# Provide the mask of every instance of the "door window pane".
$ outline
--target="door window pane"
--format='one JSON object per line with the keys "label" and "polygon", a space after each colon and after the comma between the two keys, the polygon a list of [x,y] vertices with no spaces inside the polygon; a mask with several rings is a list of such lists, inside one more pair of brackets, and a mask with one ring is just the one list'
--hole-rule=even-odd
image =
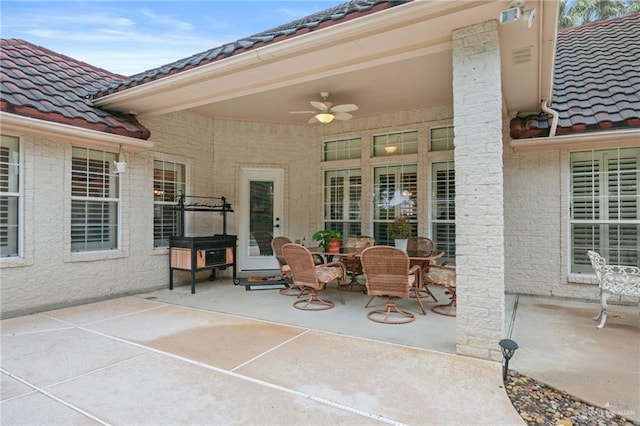
{"label": "door window pane", "polygon": [[343,235],[343,239],[361,234],[361,212],[362,184],[361,169],[345,169],[343,170],[333,170],[325,172],[324,181],[324,206],[323,210],[324,214],[325,229],[339,230]]}
{"label": "door window pane", "polygon": [[397,217],[401,215],[407,216],[412,223],[413,227],[412,235],[416,235],[417,219],[417,165],[399,165],[378,167],[374,168],[374,237],[377,244],[386,245],[393,245],[386,233],[387,226]]}
{"label": "door window pane", "polygon": [[431,207],[432,237],[437,251],[444,251],[447,258],[455,258],[455,173],[453,161],[432,163],[431,200]]}

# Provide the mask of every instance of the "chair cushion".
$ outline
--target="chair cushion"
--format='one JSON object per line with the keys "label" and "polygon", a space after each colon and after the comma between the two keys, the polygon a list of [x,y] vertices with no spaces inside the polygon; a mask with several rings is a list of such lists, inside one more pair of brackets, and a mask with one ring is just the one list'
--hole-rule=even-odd
{"label": "chair cushion", "polygon": [[319,265],[315,267],[318,280],[323,283],[328,283],[338,278],[342,278],[342,271],[340,267],[330,266]]}
{"label": "chair cushion", "polygon": [[454,287],[456,286],[456,282],[455,271],[448,269],[430,268],[426,276],[429,282],[436,284]]}

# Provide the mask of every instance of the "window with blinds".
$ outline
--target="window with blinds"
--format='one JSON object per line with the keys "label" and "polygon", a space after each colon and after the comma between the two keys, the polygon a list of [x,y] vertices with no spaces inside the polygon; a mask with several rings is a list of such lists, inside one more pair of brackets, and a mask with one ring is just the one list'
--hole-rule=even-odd
{"label": "window with blinds", "polygon": [[361,138],[353,138],[324,142],[323,149],[323,161],[328,161],[361,158]]}
{"label": "window with blinds", "polygon": [[417,223],[417,165],[401,165],[374,167],[374,237],[377,244],[388,245],[394,245],[389,239],[386,231],[388,225],[398,216],[403,215],[408,217],[413,227],[412,235],[416,235]]}
{"label": "window with blinds", "polygon": [[110,172],[117,154],[103,151],[77,147],[72,148],[71,195],[71,250],[75,252],[106,250],[114,250],[118,248],[119,200],[119,178],[117,174]]}
{"label": "window with blinds", "polygon": [[611,264],[640,265],[640,221],[639,217],[640,205],[640,148],[623,148],[621,149],[580,152],[572,153],[570,157],[571,186],[570,209],[571,243],[571,273],[594,273],[586,253],[588,250],[596,250]]}
{"label": "window with blinds", "polygon": [[453,160],[444,162],[437,162],[432,164],[431,216],[432,237],[437,251],[444,251],[447,258],[455,258],[455,173]]}
{"label": "window with blinds", "polygon": [[153,189],[154,197],[154,219],[153,223],[154,243],[154,247],[169,247],[169,238],[174,235],[179,235],[179,212],[175,210],[180,195],[186,193],[185,170],[185,165],[173,162],[160,160],[155,160],[154,163]]}
{"label": "window with blinds", "polygon": [[343,238],[359,235],[361,234],[361,214],[362,184],[361,169],[343,169],[341,170],[335,170],[325,171],[324,178],[324,202],[323,212],[325,229],[339,230],[343,234]]}
{"label": "window with blinds", "polygon": [[0,257],[14,257],[19,256],[19,238],[20,232],[19,205],[20,195],[20,153],[19,138],[2,135],[0,141]]}

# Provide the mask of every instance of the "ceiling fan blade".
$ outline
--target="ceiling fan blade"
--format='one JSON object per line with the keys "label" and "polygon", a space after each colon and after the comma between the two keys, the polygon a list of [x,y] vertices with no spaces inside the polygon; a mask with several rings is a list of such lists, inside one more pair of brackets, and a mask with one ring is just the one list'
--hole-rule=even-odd
{"label": "ceiling fan blade", "polygon": [[331,106],[331,104],[327,102],[310,101],[310,104],[314,107],[323,112],[324,112],[328,111]]}
{"label": "ceiling fan blade", "polygon": [[341,105],[337,105],[331,108],[332,113],[333,112],[340,113],[346,113],[358,110],[358,106],[354,104],[343,104]]}
{"label": "ceiling fan blade", "polygon": [[313,124],[318,123],[320,122],[316,119],[315,115],[308,121],[309,124]]}
{"label": "ceiling fan blade", "polygon": [[317,111],[313,111],[310,110],[306,111],[291,111],[288,113],[293,114],[308,114],[310,113],[314,114],[318,112]]}
{"label": "ceiling fan blade", "polygon": [[336,120],[339,120],[343,121],[351,119],[354,116],[350,114],[345,112],[334,112],[334,116]]}

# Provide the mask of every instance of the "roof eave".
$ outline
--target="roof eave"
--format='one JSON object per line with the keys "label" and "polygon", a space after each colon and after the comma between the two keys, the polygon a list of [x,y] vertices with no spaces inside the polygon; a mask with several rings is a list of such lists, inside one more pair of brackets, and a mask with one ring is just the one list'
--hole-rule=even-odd
{"label": "roof eave", "polygon": [[155,143],[145,140],[97,131],[79,127],[36,119],[0,111],[0,119],[3,133],[12,134],[18,136],[34,136],[52,138],[58,138],[76,143],[87,144],[102,147],[107,149],[122,146],[124,150],[131,152],[149,149],[153,147]]}
{"label": "roof eave", "polygon": [[[168,76],[94,99],[95,106],[141,115],[148,114],[161,114],[196,107],[203,104],[217,102],[275,89],[321,77],[336,70],[331,64],[331,59],[321,53],[337,45],[343,45],[340,55],[352,55],[349,64],[341,63],[343,67],[363,66],[363,61],[390,61],[409,54],[416,47],[412,45],[403,49],[397,48],[393,56],[386,52],[371,52],[370,48],[364,50],[358,41],[369,34],[377,34],[403,28],[431,17],[456,13],[475,6],[476,2],[429,2],[415,1],[343,22],[312,32],[299,35],[237,54],[230,57]],[[309,52],[317,52],[323,63],[322,67],[304,62],[298,62],[295,69],[284,70],[280,73],[266,72],[261,73],[271,77],[267,80],[256,81],[255,75],[260,67],[272,72],[274,63],[286,63],[294,58],[308,56]],[[177,93],[177,89],[188,89],[207,81],[208,94],[201,90],[182,100],[180,96],[171,96],[174,105],[166,104],[167,93]],[[450,48],[451,40],[435,40],[426,49],[437,51]],[[153,98],[161,98],[164,93],[164,102],[155,102]],[[223,79],[226,83],[221,87],[216,88],[216,82],[220,83]],[[482,3],[497,4],[496,0],[489,0]],[[224,78],[233,75],[233,81]]]}

